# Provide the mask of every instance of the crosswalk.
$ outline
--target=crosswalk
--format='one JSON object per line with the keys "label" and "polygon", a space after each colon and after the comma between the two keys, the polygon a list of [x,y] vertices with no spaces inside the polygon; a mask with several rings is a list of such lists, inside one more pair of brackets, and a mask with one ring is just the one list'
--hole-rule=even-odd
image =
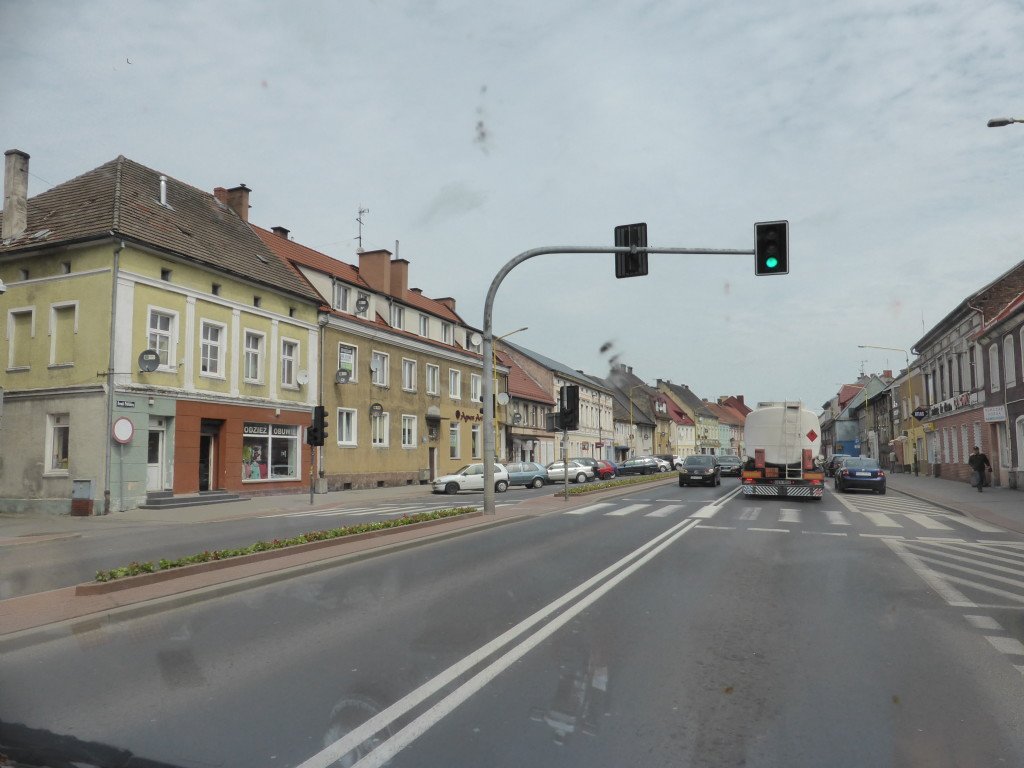
{"label": "crosswalk", "polygon": [[993,603],[1005,604],[1009,607],[1024,608],[1024,542],[1013,541],[951,542],[933,541],[886,541],[887,545],[937,592],[950,605],[956,607],[1004,607]]}

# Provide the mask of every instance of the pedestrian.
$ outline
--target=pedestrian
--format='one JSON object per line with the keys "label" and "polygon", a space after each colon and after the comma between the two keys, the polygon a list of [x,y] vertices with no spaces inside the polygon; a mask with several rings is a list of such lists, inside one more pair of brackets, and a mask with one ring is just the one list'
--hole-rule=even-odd
{"label": "pedestrian", "polygon": [[986,467],[991,472],[991,464],[987,455],[981,452],[979,447],[975,445],[973,454],[969,457],[968,462],[973,471],[972,480],[971,484],[977,487],[978,492],[982,492],[986,477],[985,472]]}

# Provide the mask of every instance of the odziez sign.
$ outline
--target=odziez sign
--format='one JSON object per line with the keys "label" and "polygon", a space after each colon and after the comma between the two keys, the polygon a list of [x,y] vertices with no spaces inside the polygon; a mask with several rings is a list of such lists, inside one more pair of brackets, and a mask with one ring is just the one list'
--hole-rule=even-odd
{"label": "odziez sign", "polygon": [[926,408],[920,407],[913,411],[913,415],[918,421],[922,420],[926,417],[928,413]]}

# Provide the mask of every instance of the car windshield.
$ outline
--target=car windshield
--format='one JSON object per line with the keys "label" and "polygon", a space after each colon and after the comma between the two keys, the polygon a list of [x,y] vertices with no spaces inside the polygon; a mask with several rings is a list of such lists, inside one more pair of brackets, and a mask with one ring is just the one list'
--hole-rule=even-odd
{"label": "car windshield", "polygon": [[1024,0],[651,1],[285,0],[4,0],[0,2],[3,162],[0,261],[0,766],[523,768],[955,768],[1024,767]]}

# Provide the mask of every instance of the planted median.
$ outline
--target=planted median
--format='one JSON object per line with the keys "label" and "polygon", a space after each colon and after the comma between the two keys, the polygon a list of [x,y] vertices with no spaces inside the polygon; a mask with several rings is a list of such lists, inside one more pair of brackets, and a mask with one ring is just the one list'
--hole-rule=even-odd
{"label": "planted median", "polygon": [[95,581],[100,583],[109,582],[129,577],[158,573],[188,566],[217,562],[310,544],[385,531],[392,529],[478,513],[476,507],[459,507],[403,516],[398,518],[305,533],[294,537],[257,542],[245,547],[204,551],[196,554],[175,559],[161,559],[156,562],[132,562],[124,566],[107,570],[101,570],[96,573]]}
{"label": "planted median", "polygon": [[[615,479],[593,483],[571,485],[568,490],[570,496],[586,495],[618,487],[647,484],[661,480],[665,481],[674,478],[674,474],[670,472],[664,472],[656,474]],[[559,489],[554,495],[563,495],[564,491]]]}

